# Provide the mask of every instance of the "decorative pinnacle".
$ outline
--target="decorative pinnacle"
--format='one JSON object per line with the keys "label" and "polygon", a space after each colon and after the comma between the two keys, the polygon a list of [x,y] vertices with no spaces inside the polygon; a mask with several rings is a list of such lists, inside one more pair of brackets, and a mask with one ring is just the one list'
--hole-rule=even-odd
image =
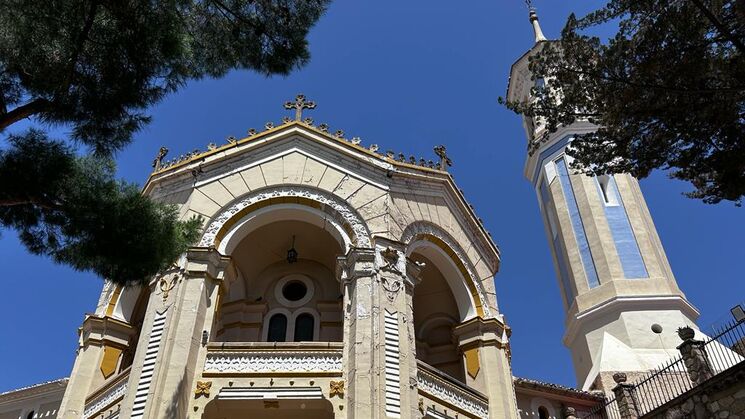
{"label": "decorative pinnacle", "polygon": [[544,35],[541,29],[536,11],[536,9],[531,6],[529,2],[528,3],[530,8],[529,11],[529,19],[533,27],[534,32],[535,36],[535,42],[538,43],[543,41],[547,41],[547,39]]}
{"label": "decorative pinnacle", "polygon": [[306,101],[304,94],[298,94],[295,99],[295,101],[288,101],[284,104],[284,108],[288,110],[295,109],[295,121],[302,121],[302,113],[303,109],[315,109],[316,105],[314,101]]}

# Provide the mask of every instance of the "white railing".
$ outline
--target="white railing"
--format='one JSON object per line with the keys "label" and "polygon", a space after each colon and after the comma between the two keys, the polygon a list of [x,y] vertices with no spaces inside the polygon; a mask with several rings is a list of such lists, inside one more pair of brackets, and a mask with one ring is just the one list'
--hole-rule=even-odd
{"label": "white railing", "polygon": [[129,369],[126,369],[110,382],[105,385],[101,388],[93,393],[86,401],[83,418],[88,419],[97,415],[102,411],[120,402],[126,394],[129,375]]}
{"label": "white railing", "polygon": [[209,345],[205,362],[204,375],[255,375],[281,373],[311,375],[341,375],[343,346],[341,342],[306,342],[301,343],[214,343]]}
{"label": "white railing", "polygon": [[419,391],[431,397],[435,400],[440,400],[452,406],[477,417],[488,417],[488,400],[485,396],[478,392],[436,370],[436,369],[418,360],[417,369],[417,380]]}

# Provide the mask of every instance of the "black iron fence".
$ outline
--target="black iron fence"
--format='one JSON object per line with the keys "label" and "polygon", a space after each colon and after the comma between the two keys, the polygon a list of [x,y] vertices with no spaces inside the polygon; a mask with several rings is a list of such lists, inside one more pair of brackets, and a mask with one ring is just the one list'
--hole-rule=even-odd
{"label": "black iron fence", "polygon": [[[620,408],[630,412],[630,416],[641,417],[717,375],[745,361],[745,319],[728,321],[720,325],[712,337],[699,346],[698,350],[671,359],[659,367],[648,372],[631,384],[630,393],[632,406],[621,406]],[[619,408],[618,401],[614,397],[592,411],[581,419],[626,419]]]}
{"label": "black iron fence", "polygon": [[631,391],[632,397],[640,417],[661,405],[690,390],[694,385],[688,373],[682,356],[678,356],[665,363],[661,367],[654,369],[638,380]]}
{"label": "black iron fence", "polygon": [[610,399],[606,399],[604,403],[598,406],[593,409],[586,415],[581,418],[584,419],[622,419],[619,411],[617,402],[615,398]]}

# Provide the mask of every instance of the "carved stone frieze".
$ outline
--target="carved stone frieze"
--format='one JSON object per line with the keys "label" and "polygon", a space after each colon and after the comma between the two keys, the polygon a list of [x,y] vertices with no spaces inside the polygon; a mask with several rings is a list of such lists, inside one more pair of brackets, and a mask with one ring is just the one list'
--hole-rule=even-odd
{"label": "carved stone frieze", "polygon": [[440,228],[433,224],[425,222],[415,222],[408,226],[403,233],[400,241],[408,245],[417,235],[430,235],[436,237],[447,245],[455,254],[465,268],[471,281],[472,281],[482,302],[482,307],[485,317],[492,317],[486,293],[482,285],[468,259],[465,252],[450,235]]}
{"label": "carved stone frieze", "polygon": [[84,411],[83,418],[86,419],[93,417],[103,409],[118,400],[123,398],[127,390],[127,380],[125,379],[93,400],[89,403],[87,403]]}
{"label": "carved stone frieze", "polygon": [[326,205],[333,209],[352,230],[355,236],[353,238],[355,247],[371,247],[370,235],[366,225],[360,216],[339,197],[320,190],[299,186],[284,186],[284,185],[261,190],[251,194],[236,202],[216,216],[212,220],[206,229],[199,244],[200,247],[214,246],[216,237],[218,233],[229,219],[246,207],[270,199],[280,197],[303,197]]}
{"label": "carved stone frieze", "polygon": [[451,383],[449,383],[420,368],[417,376],[418,388],[435,399],[438,399],[473,415],[477,417],[488,417],[488,402],[477,397]]}
{"label": "carved stone frieze", "polygon": [[244,373],[248,374],[255,373],[274,373],[278,372],[291,373],[342,373],[342,352],[320,351],[315,352],[305,351],[243,351],[239,352],[225,351],[214,351],[207,354],[204,370],[205,373],[226,374]]}

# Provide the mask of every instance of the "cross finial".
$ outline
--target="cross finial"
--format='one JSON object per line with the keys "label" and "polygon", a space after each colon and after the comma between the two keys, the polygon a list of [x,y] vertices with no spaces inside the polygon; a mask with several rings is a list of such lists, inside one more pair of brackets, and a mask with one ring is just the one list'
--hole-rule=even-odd
{"label": "cross finial", "polygon": [[303,109],[314,109],[316,106],[315,102],[311,101],[306,101],[304,94],[298,94],[295,99],[295,101],[288,101],[284,104],[284,108],[288,110],[295,109],[295,120],[299,122],[302,118],[302,113]]}
{"label": "cross finial", "polygon": [[163,160],[167,154],[169,150],[165,147],[161,147],[159,150],[158,154],[154,160],[152,164],[154,171],[157,171],[161,169],[163,162]]}
{"label": "cross finial", "polygon": [[438,166],[439,170],[447,171],[447,167],[452,165],[452,160],[448,157],[446,153],[446,149],[444,145],[440,145],[433,148],[436,155],[441,159]]}

